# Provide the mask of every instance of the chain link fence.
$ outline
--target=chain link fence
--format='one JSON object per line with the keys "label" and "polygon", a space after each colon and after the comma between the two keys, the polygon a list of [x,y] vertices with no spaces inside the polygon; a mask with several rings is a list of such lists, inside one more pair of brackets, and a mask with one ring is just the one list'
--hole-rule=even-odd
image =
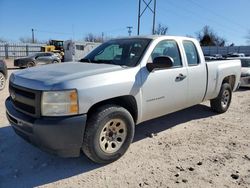
{"label": "chain link fence", "polygon": [[11,58],[15,58],[24,57],[29,55],[33,53],[40,52],[41,52],[41,47],[47,44],[41,44],[23,43],[0,43],[0,58],[5,59]]}
{"label": "chain link fence", "polygon": [[[41,52],[41,47],[46,45],[47,44],[43,44],[23,43],[0,43],[0,58],[2,59],[15,58],[24,57],[37,52]],[[222,47],[211,46],[207,47],[202,47],[203,53],[207,55],[220,54],[225,55],[227,54],[236,52],[237,53],[243,53],[248,56],[250,56],[250,46],[240,46],[226,47]]]}
{"label": "chain link fence", "polygon": [[203,53],[207,55],[212,55],[217,54],[226,55],[230,53],[243,53],[247,56],[250,56],[250,46],[236,46],[220,47],[213,46],[209,46],[207,47],[202,47]]}

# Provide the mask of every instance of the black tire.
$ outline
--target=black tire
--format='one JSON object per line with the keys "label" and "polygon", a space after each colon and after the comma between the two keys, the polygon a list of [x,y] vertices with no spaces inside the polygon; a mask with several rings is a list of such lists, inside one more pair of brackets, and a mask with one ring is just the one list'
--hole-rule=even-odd
{"label": "black tire", "polygon": [[[114,105],[104,105],[96,110],[94,113],[92,113],[87,121],[87,125],[85,130],[82,149],[86,156],[93,161],[97,163],[110,163],[117,160],[124,155],[133,139],[134,135],[134,123],[133,119],[131,115],[127,110],[122,107]],[[116,129],[115,133],[109,134],[113,131],[110,129]],[[124,139],[119,137],[119,135],[124,135]],[[113,148],[113,144],[117,146]],[[109,141],[110,138],[114,140]],[[119,120],[121,122],[119,125]]]}
{"label": "black tire", "polygon": [[28,68],[34,67],[35,65],[35,63],[33,62],[28,62],[26,66]]}
{"label": "black tire", "polygon": [[6,79],[5,75],[1,72],[0,73],[0,91],[4,89],[6,85]]}
{"label": "black tire", "polygon": [[55,63],[59,63],[59,61],[54,60],[52,63],[54,64]]}
{"label": "black tire", "polygon": [[232,97],[232,91],[231,86],[227,83],[223,83],[225,84],[222,84],[219,94],[215,99],[210,100],[210,105],[213,111],[214,111],[218,113],[223,113],[227,111],[230,105]]}

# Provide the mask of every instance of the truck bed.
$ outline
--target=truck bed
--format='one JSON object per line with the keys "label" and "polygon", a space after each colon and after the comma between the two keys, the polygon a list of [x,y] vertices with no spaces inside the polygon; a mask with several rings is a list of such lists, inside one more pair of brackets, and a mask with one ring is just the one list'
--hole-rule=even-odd
{"label": "truck bed", "polygon": [[[207,71],[207,79],[208,77],[207,84],[207,91],[204,100],[207,100],[215,98],[218,94],[219,93],[221,84],[224,78],[233,74],[237,75],[241,68],[241,65],[239,60],[214,60],[212,61],[206,61]],[[239,84],[235,84],[233,89],[232,87],[233,92],[234,91],[237,89],[237,85]],[[235,78],[235,83],[237,83],[239,82],[239,78]]]}

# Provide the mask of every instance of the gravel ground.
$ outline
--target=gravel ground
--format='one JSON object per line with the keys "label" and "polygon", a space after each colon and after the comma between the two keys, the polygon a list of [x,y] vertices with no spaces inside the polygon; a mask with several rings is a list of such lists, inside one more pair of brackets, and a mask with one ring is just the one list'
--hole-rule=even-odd
{"label": "gravel ground", "polygon": [[[83,187],[242,187],[246,188],[250,186],[250,89],[242,89],[234,93],[232,103],[230,109],[226,113],[219,115],[211,112],[208,103],[204,103],[200,105],[150,121],[144,123],[137,126],[134,140],[126,154],[120,160],[108,165],[98,165],[93,163],[85,157],[69,159],[64,159],[47,154],[32,146],[24,141],[15,134],[6,119],[5,112],[4,101],[8,94],[6,87],[5,90],[0,92],[0,187]],[[17,70],[9,70],[10,73]]]}

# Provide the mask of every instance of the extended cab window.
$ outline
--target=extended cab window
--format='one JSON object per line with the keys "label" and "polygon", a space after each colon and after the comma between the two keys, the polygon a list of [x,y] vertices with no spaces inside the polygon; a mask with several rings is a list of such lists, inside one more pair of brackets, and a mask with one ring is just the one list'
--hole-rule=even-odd
{"label": "extended cab window", "polygon": [[161,56],[168,56],[172,58],[174,62],[173,63],[173,67],[181,67],[182,65],[181,58],[178,46],[176,42],[172,40],[164,40],[166,41],[162,41],[158,44],[157,45],[153,51],[151,55],[152,60],[152,62],[154,58]]}
{"label": "extended cab window", "polygon": [[189,66],[193,66],[198,65],[200,61],[199,60],[199,56],[196,48],[193,42],[189,41],[183,41],[183,44],[184,48],[188,63]]}

